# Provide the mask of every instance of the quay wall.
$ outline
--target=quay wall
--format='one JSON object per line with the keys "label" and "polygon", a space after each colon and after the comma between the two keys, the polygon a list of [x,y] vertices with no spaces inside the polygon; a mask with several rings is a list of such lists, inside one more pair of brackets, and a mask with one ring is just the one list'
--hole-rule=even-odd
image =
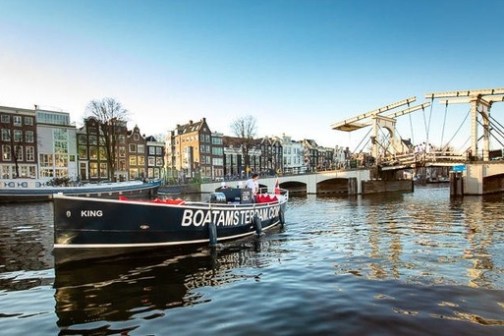
{"label": "quay wall", "polygon": [[414,192],[414,182],[411,180],[398,180],[394,181],[376,180],[370,180],[368,181],[362,181],[362,193],[363,195],[367,194],[371,194],[391,192]]}
{"label": "quay wall", "polygon": [[183,185],[165,185],[160,187],[158,191],[158,194],[175,194],[173,195],[182,194],[188,194],[201,193],[201,186],[197,184],[187,184]]}

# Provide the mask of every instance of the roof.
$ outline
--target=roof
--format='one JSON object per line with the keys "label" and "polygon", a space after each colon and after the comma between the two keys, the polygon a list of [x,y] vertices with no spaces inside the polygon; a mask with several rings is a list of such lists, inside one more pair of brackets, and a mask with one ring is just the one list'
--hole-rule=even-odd
{"label": "roof", "polygon": [[202,118],[201,120],[197,122],[192,122],[194,121],[190,120],[189,123],[182,125],[177,124],[176,128],[178,135],[196,132],[200,132],[205,126],[210,132],[210,130],[206,122],[206,118]]}

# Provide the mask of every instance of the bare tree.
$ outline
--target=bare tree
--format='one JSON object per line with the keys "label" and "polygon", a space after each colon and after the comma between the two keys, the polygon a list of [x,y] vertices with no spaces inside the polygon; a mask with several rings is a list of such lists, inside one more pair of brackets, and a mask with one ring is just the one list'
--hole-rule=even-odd
{"label": "bare tree", "polygon": [[120,131],[126,124],[128,115],[128,111],[123,107],[121,103],[112,98],[107,97],[100,100],[92,100],[88,105],[86,110],[89,115],[95,117],[99,122],[101,134],[100,139],[100,144],[105,148],[106,160],[108,169],[107,174],[108,178],[112,180],[115,179],[115,173],[117,166],[117,153]]}
{"label": "bare tree", "polygon": [[250,168],[250,161],[249,150],[252,146],[257,129],[256,124],[256,119],[250,115],[245,116],[237,118],[232,122],[230,126],[235,136],[242,139],[242,151],[244,159],[244,163],[246,172],[248,173]]}

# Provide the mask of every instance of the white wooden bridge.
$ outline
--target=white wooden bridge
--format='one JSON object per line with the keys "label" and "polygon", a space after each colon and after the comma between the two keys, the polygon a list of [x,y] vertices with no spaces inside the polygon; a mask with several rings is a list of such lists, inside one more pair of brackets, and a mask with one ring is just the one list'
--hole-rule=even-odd
{"label": "white wooden bridge", "polygon": [[[263,177],[259,179],[260,186],[269,190],[273,190],[277,179],[281,188],[289,189],[291,191],[302,190],[303,193],[314,194],[322,194],[331,190],[336,193],[348,194],[348,190],[355,190],[356,194],[362,194],[362,183],[371,180],[370,169],[356,169],[350,170],[327,171],[311,174],[290,175],[278,177]],[[216,191],[221,185],[220,181],[215,183],[206,183],[201,185],[201,192],[206,193],[210,193]],[[244,185],[245,180],[241,181],[230,181],[226,182],[228,186],[234,187],[239,184]],[[349,187],[349,183],[354,185]]]}
{"label": "white wooden bridge", "polygon": [[[463,193],[479,195],[496,192],[504,192],[504,162],[501,157],[504,149],[504,126],[491,116],[490,111],[493,104],[504,101],[504,88],[465,90],[429,93],[424,96],[431,101],[415,106],[409,105],[416,101],[416,97],[411,97],[333,124],[332,128],[336,130],[350,132],[366,127],[371,126],[370,137],[373,158],[382,171],[423,167],[464,166],[462,177],[464,186]],[[428,147],[420,151],[414,151],[402,145],[402,140],[396,134],[396,119],[401,116],[431,107],[436,99],[447,108],[449,104],[470,104],[470,110],[468,114],[470,122],[470,147],[459,154],[450,149],[449,141],[436,150],[430,147],[429,138],[424,142]],[[491,139],[500,149],[500,160],[492,160],[491,153]],[[408,108],[399,111],[395,109],[408,104]]]}

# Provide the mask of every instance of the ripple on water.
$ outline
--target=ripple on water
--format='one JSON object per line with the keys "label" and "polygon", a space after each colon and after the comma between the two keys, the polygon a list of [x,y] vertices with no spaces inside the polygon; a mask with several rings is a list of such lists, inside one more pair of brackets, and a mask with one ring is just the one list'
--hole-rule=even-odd
{"label": "ripple on water", "polygon": [[504,209],[501,201],[470,197],[459,200],[450,200],[447,188],[416,188],[414,193],[356,197],[293,197],[288,205],[286,229],[269,233],[263,237],[225,246],[217,254],[206,251],[177,255],[149,255],[94,263],[82,263],[74,268],[53,270],[51,252],[52,230],[50,206],[16,207],[11,208],[15,223],[0,218],[0,326],[5,334],[27,334],[36,330],[43,334],[67,334],[192,335],[200,333],[211,335],[308,335],[443,335],[447,334],[460,335],[504,334],[503,314],[504,306]]}

